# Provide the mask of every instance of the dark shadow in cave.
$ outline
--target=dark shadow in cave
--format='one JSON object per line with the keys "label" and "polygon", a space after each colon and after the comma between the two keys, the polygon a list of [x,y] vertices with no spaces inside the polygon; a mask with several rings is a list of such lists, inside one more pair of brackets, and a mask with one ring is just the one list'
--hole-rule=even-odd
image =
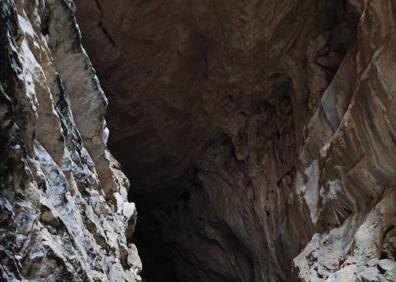
{"label": "dark shadow in cave", "polygon": [[[177,273],[174,267],[171,256],[172,248],[160,240],[161,236],[161,232],[160,228],[152,228],[158,225],[158,223],[149,223],[150,219],[142,219],[137,222],[133,240],[139,249],[139,254],[144,265],[143,269],[141,274],[143,281],[150,282],[160,281],[169,282],[182,282],[177,279]],[[143,207],[138,204],[137,208],[144,211]]]}
{"label": "dark shadow in cave", "polygon": [[133,242],[138,246],[139,254],[143,263],[143,270],[141,274],[143,281],[150,282],[186,282],[180,278],[175,267],[177,258],[179,259],[180,251],[177,246],[168,241],[163,233],[163,226],[164,222],[161,222],[161,218],[165,219],[171,216],[172,212],[177,209],[182,205],[187,205],[192,191],[199,188],[200,183],[195,175],[198,173],[197,168],[193,167],[187,171],[180,177],[171,181],[155,191],[155,198],[151,192],[143,193],[144,189],[139,189],[140,193],[138,195],[132,188],[129,194],[129,200],[135,202],[138,210],[138,219],[133,237]]}
{"label": "dark shadow in cave", "polygon": [[[122,164],[132,184],[129,196],[137,205],[138,219],[133,239],[137,246],[143,263],[143,279],[147,282],[188,282],[181,275],[187,263],[194,272],[192,280],[206,282],[205,278],[211,277],[210,281],[238,282],[253,279],[255,268],[264,266],[251,258],[253,251],[240,238],[224,227],[221,220],[203,223],[216,231],[224,246],[219,247],[217,242],[210,241],[206,246],[222,249],[232,245],[238,247],[224,252],[234,257],[225,263],[234,265],[222,273],[197,262],[190,253],[198,251],[193,244],[177,245],[170,241],[179,239],[180,234],[170,232],[173,228],[165,225],[178,220],[176,211],[188,205],[192,193],[200,189],[206,190],[203,194],[211,194],[210,187],[201,187],[193,161],[201,157],[200,153],[187,151],[203,145],[202,153],[216,148],[205,157],[215,159],[214,155],[224,149],[223,156],[239,170],[243,169],[245,164],[242,156],[235,157],[235,146],[244,147],[249,141],[243,125],[236,145],[222,135],[226,129],[210,128],[216,133],[204,131],[212,119],[219,117],[218,112],[194,108],[195,112],[203,111],[206,119],[199,121],[204,124],[197,126],[191,111],[212,88],[213,100],[209,104],[219,103],[226,125],[231,122],[231,118],[244,120],[253,116],[257,118],[257,124],[262,123],[262,131],[268,130],[276,116],[296,115],[291,106],[294,94],[287,94],[294,87],[288,70],[267,69],[262,72],[266,57],[261,55],[269,50],[255,50],[260,55],[252,54],[247,69],[241,54],[236,50],[225,50],[218,33],[213,39],[199,28],[216,31],[218,21],[212,26],[194,26],[193,11],[169,1],[163,5],[151,5],[162,1],[126,1],[131,7],[116,7],[114,14],[109,9],[110,2],[102,0],[76,0],[77,7],[81,9],[80,23],[84,36],[84,44],[97,71],[102,85],[110,100],[108,121],[110,129],[110,150]],[[326,81],[331,81],[346,52],[354,41],[356,20],[351,17],[343,1],[323,0],[318,2],[318,24],[312,37],[323,33],[326,42],[312,59],[318,59],[319,64],[315,66],[325,73]],[[251,85],[246,83],[252,70],[260,74],[257,84],[264,80],[271,81],[263,92],[247,97]],[[294,156],[286,155],[287,142],[277,142],[272,152],[290,171]],[[269,139],[283,140],[285,135],[294,133],[276,130],[262,134],[257,154],[262,154]],[[172,48],[161,46],[158,42],[164,44],[178,42],[187,52],[183,55],[174,56]],[[175,30],[174,25],[181,25],[188,35],[182,40],[170,32],[163,39],[161,33]],[[130,18],[126,17],[125,22],[131,21],[131,27],[122,29],[117,19],[131,11]],[[286,17],[284,25],[277,35],[281,37],[290,31],[290,17]],[[178,10],[193,14],[186,25],[179,18]],[[208,5],[207,21],[212,14],[226,18],[229,12],[219,15]],[[194,88],[192,82],[198,79],[203,86],[212,83],[209,88]],[[241,80],[231,85],[227,78],[241,75]],[[298,111],[307,116],[305,99]],[[239,73],[232,73],[235,62],[240,63]],[[275,217],[272,211],[267,210],[260,216]],[[206,197],[198,198],[200,207],[206,205]],[[279,272],[290,272],[286,261]],[[195,237],[203,236],[198,227],[194,227]],[[185,153],[192,161],[181,164]],[[204,160],[201,168],[212,162],[217,160]],[[146,35],[155,39],[135,40]],[[223,66],[229,67],[229,73],[223,74]],[[301,16],[312,17],[302,9]],[[214,169],[227,170],[227,165],[222,166]],[[188,139],[190,146],[184,146],[184,139]],[[161,122],[152,125],[158,116]],[[174,77],[167,77],[175,69]],[[163,56],[168,60],[161,61],[157,62]],[[166,85],[160,84],[159,81],[167,81]],[[195,140],[203,136],[205,141]],[[276,274],[280,282],[283,276]],[[162,146],[163,140],[169,142]],[[176,103],[166,104],[169,100]],[[167,154],[174,150],[176,154]],[[214,139],[212,143],[205,140]],[[165,72],[155,72],[159,69]]]}
{"label": "dark shadow in cave", "polygon": [[139,197],[130,192],[129,200],[135,202],[138,210],[138,219],[133,237],[133,241],[138,247],[139,254],[144,266],[141,274],[143,281],[148,282],[164,281],[165,282],[182,282],[177,277],[177,273],[172,260],[172,246],[167,244],[161,234],[162,231],[161,224],[152,214],[153,210],[149,207],[151,206],[150,200],[144,197]]}

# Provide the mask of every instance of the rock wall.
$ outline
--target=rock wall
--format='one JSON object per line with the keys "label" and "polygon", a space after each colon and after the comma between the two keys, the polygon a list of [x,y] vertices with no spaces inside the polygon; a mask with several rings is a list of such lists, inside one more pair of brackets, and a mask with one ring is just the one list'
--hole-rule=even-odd
{"label": "rock wall", "polygon": [[133,1],[77,0],[77,13],[87,49],[110,99],[109,126],[113,133],[109,144],[135,183],[132,194],[141,213],[136,232],[148,281],[287,281],[395,281],[395,212],[396,134],[395,33],[396,3],[391,0],[271,0]]}
{"label": "rock wall", "polygon": [[[110,147],[135,184],[129,194],[137,203],[140,215],[133,240],[138,243],[145,269],[143,275],[149,282],[160,281],[236,281],[396,281],[396,110],[395,100],[396,90],[396,3],[392,0],[182,0],[127,1],[77,0],[77,14],[86,47],[111,102],[109,108]],[[0,226],[1,280],[64,281],[139,281],[142,266],[132,239],[136,220],[135,205],[127,201],[128,181],[107,149],[108,130],[104,118],[108,103],[84,49],[74,15],[75,7],[70,0],[3,0],[0,5],[0,147]]]}
{"label": "rock wall", "polygon": [[135,205],[127,201],[128,181],[106,147],[108,132],[104,118],[107,106],[107,101],[89,60],[81,44],[80,32],[74,16],[76,10],[71,0],[5,0],[0,3],[0,146],[0,281],[141,281],[139,274],[141,265],[135,245],[130,242],[136,219]]}

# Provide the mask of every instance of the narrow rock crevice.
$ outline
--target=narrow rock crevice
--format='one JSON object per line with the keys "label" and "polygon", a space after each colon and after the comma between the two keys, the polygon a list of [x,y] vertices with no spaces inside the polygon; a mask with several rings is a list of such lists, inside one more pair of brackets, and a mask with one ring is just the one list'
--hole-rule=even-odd
{"label": "narrow rock crevice", "polygon": [[98,24],[99,28],[102,29],[103,33],[108,39],[110,41],[111,45],[115,47],[116,45],[115,41],[113,39],[107,30],[104,26],[102,19],[102,9],[98,0],[95,0],[95,2],[96,6],[100,13]]}

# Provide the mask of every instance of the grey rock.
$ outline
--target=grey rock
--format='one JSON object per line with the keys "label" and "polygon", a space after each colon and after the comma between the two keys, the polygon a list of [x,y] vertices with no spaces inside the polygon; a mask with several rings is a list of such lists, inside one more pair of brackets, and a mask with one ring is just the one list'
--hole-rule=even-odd
{"label": "grey rock", "polygon": [[[136,217],[133,204],[127,202],[128,181],[106,147],[107,131],[104,119],[107,102],[94,71],[81,44],[80,33],[74,17],[75,8],[73,2],[66,0],[15,1],[7,0],[0,3],[0,99],[1,133],[0,144],[2,151],[0,159],[0,281],[140,281],[139,274],[141,267],[136,248],[130,248],[135,258],[129,265],[121,265],[121,246],[127,246],[126,232],[132,217]],[[127,212],[118,213],[111,200],[115,193],[121,196],[121,205],[127,207]]]}

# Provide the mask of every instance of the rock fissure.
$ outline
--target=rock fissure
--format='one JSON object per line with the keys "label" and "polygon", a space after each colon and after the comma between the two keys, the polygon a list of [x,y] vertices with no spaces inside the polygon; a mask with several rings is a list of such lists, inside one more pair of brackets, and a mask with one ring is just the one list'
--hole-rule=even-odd
{"label": "rock fissure", "polygon": [[102,9],[100,5],[99,1],[95,0],[95,2],[96,6],[100,13],[98,24],[101,29],[102,29],[103,33],[108,39],[115,48],[116,44],[115,42],[104,26],[103,22],[102,21]]}

